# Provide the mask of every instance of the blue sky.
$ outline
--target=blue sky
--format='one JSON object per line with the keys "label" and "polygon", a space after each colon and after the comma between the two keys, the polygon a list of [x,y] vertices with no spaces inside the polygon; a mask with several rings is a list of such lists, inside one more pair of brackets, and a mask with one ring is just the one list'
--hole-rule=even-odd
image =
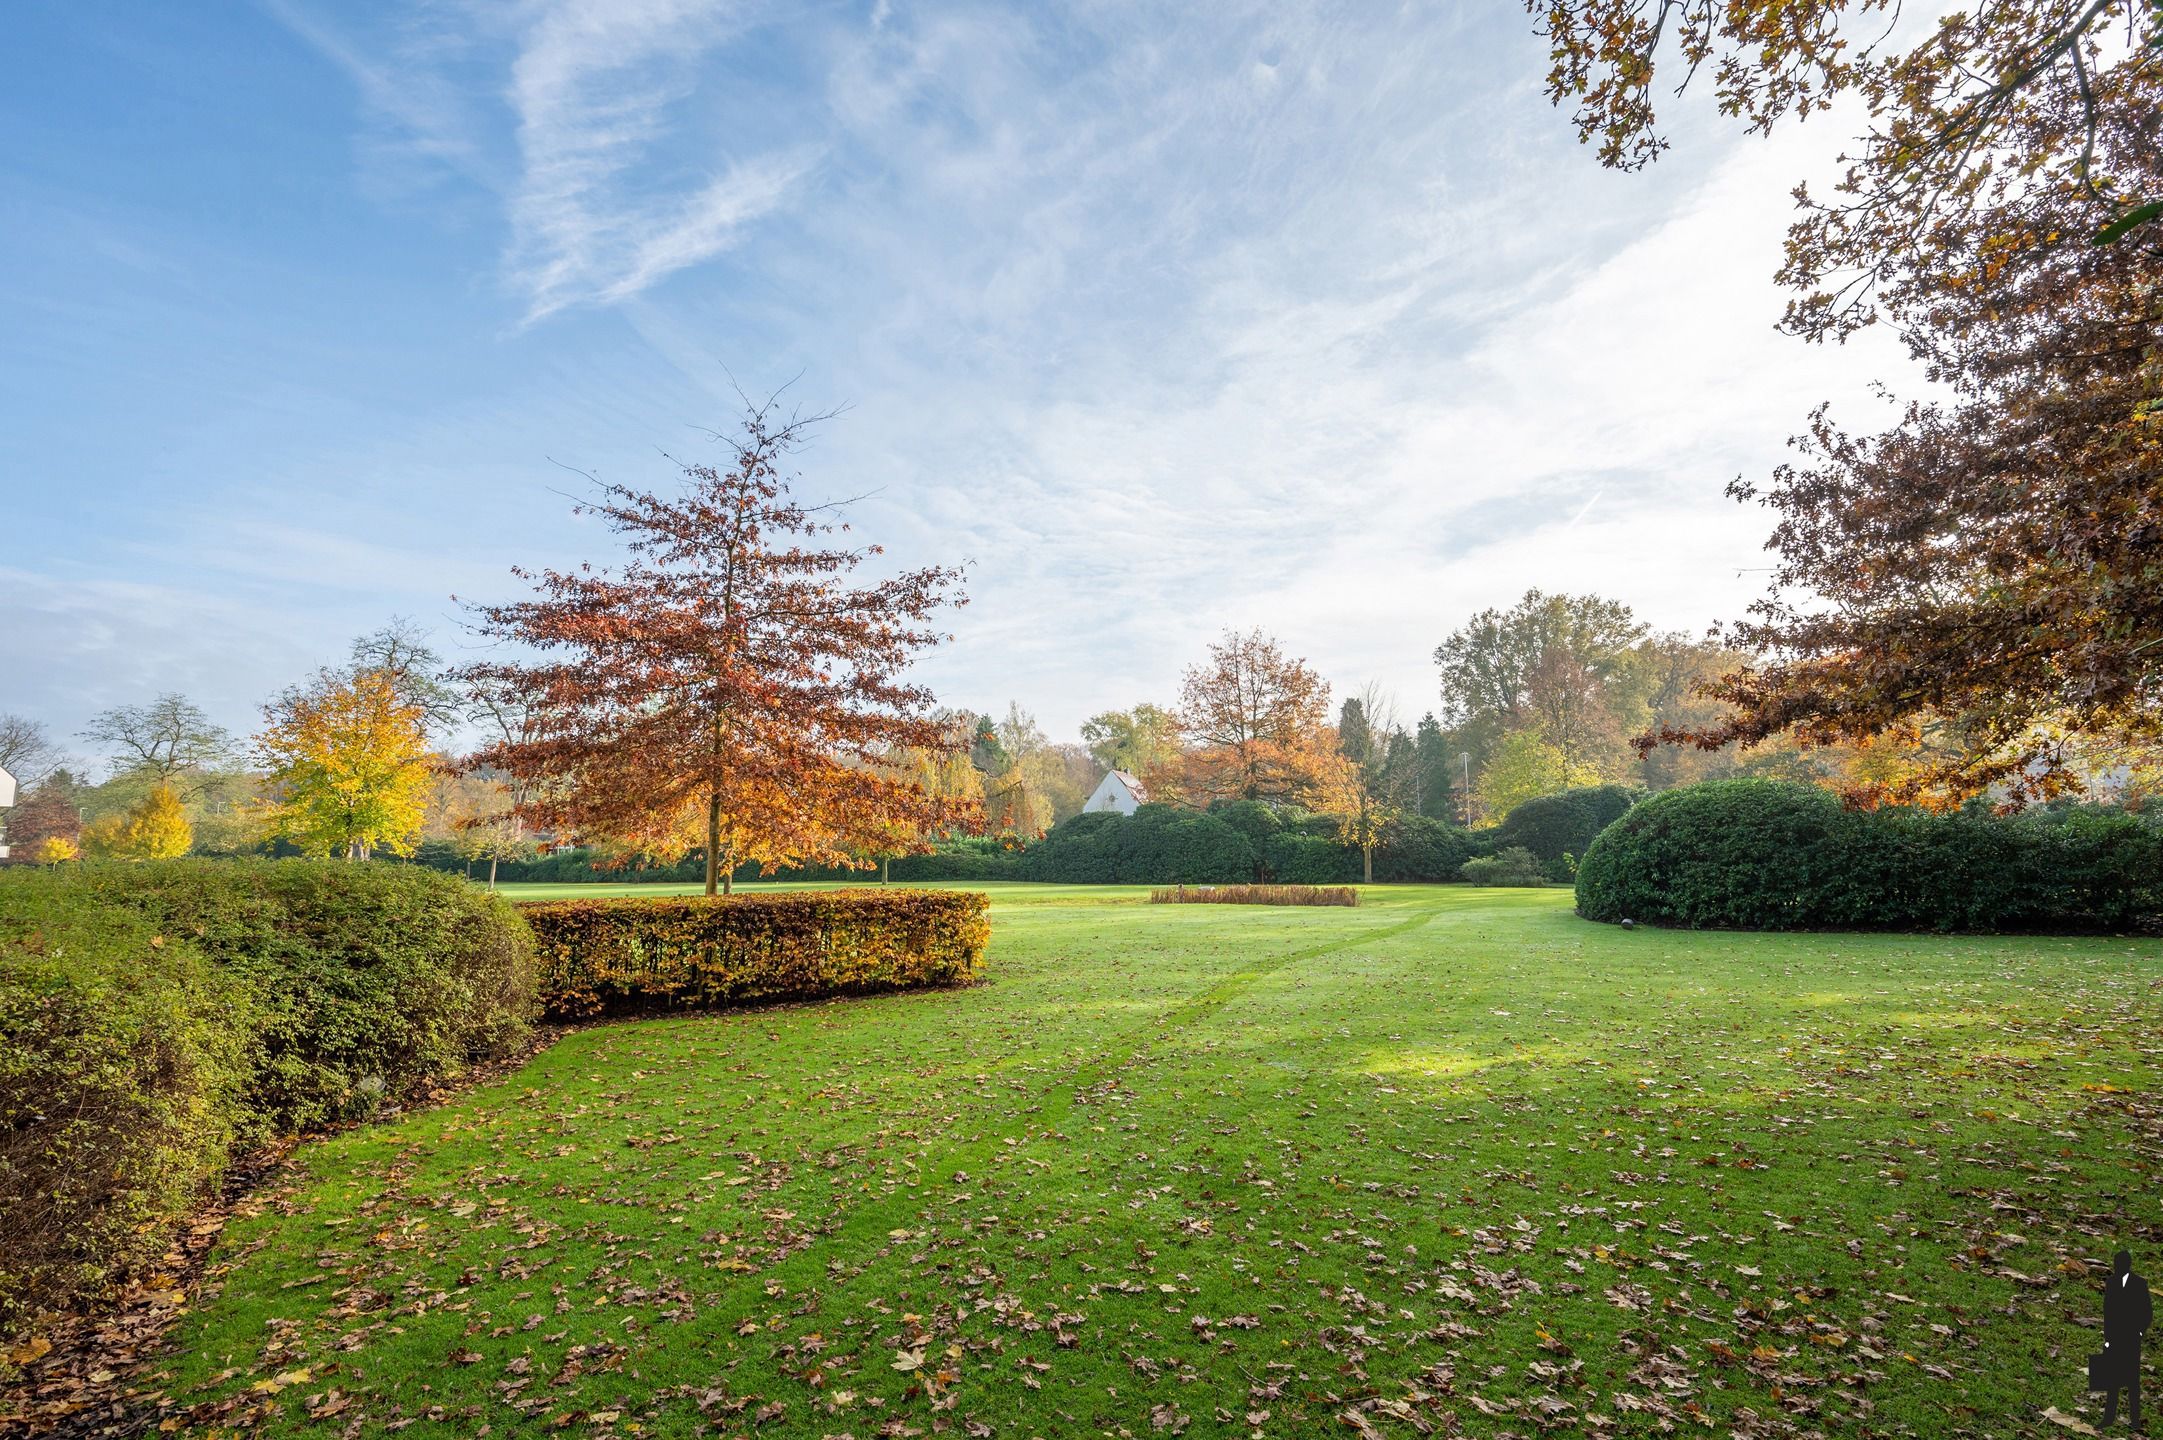
{"label": "blue sky", "polygon": [[1603,173],[1538,91],[1544,52],[1515,5],[708,3],[704,0],[413,0],[109,7],[36,0],[10,10],[11,81],[0,101],[0,706],[71,734],[97,709],[178,688],[245,733],[263,700],[395,613],[434,627],[455,657],[456,596],[504,597],[511,567],[607,558],[611,539],[569,513],[576,469],[658,486],[736,411],[734,384],[849,408],[801,459],[806,496],[866,495],[853,520],[898,563],[972,560],[971,601],[924,675],[948,702],[992,710],[1016,698],[1062,736],[1093,710],[1174,697],[1179,673],[1224,626],[1263,625],[1346,690],[1379,680],[1413,716],[1433,703],[1432,646],[1471,611],[1540,588],[1602,591],[1677,629],[1734,616],[1763,583],[1765,516],[1721,497],[1730,477],[1765,473],[1814,403],[1866,420],[1868,380],[1901,378],[1883,342],[1819,351],[1776,336],[1774,271],[1794,180],[1825,169],[1837,126],[1748,140],[1695,103],[1673,107],[1674,152],[1644,176]]}

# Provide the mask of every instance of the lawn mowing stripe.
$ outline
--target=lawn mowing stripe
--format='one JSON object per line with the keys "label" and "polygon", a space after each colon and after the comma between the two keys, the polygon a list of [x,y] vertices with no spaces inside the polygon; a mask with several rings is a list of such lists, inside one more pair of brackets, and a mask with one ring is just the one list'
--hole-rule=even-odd
{"label": "lawn mowing stripe", "polygon": [[[1226,976],[1206,990],[1176,1006],[1151,1023],[1152,1034],[1118,1065],[1122,1069],[1139,1059],[1160,1040],[1209,1018],[1260,980],[1289,966],[1395,937],[1424,926],[1443,910],[1441,906],[1431,905],[1420,908],[1411,918],[1356,936],[1289,952],[1267,963]],[[1112,1068],[1102,1061],[1081,1067],[1070,1089],[1079,1091],[1103,1076],[1090,1074]]]}
{"label": "lawn mowing stripe", "polygon": [[[1026,1142],[1031,1130],[1052,1131],[1071,1115],[1082,1093],[1107,1078],[1112,1071],[1130,1067],[1167,1036],[1186,1030],[1213,1015],[1257,982],[1288,967],[1405,934],[1424,926],[1443,910],[1443,905],[1423,905],[1411,918],[1353,936],[1288,952],[1275,959],[1228,976],[1148,1024],[1149,1033],[1120,1061],[1091,1061],[1040,1094],[1041,1110],[1021,1126],[1019,1137],[995,1130],[955,1148],[938,1168],[962,1175],[1004,1153],[1018,1158],[1022,1147],[1005,1144],[1010,1137]],[[763,1280],[779,1280],[814,1262],[830,1247],[865,1229],[891,1231],[899,1219],[916,1217],[929,1201],[923,1193],[906,1188],[853,1206],[820,1242],[762,1274]]]}

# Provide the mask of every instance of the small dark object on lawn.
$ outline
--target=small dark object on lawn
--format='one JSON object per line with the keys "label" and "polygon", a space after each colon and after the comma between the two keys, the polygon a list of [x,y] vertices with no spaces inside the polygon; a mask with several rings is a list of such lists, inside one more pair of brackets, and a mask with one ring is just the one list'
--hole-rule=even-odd
{"label": "small dark object on lawn", "polygon": [[1634,929],[1634,920],[1629,918],[1625,918],[1619,922],[1622,929],[1629,930]]}

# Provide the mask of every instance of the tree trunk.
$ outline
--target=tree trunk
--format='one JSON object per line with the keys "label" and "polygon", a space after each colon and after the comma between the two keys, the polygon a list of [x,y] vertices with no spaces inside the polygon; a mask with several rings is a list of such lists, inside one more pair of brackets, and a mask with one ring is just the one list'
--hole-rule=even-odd
{"label": "tree trunk", "polygon": [[720,798],[717,792],[709,795],[707,822],[705,880],[704,893],[709,897],[716,895],[719,876],[720,850]]}
{"label": "tree trunk", "polygon": [[733,894],[733,873],[735,862],[733,848],[731,848],[725,858],[725,862],[721,874],[721,894],[726,895]]}
{"label": "tree trunk", "polygon": [[882,885],[889,883],[889,857],[882,856],[880,863],[880,881]]}
{"label": "tree trunk", "polygon": [[1364,883],[1370,885],[1374,883],[1373,870],[1373,851],[1371,846],[1363,847],[1363,865]]}
{"label": "tree trunk", "polygon": [[497,880],[498,857],[492,854],[490,858],[490,869],[488,883],[488,889],[493,892],[496,888]]}

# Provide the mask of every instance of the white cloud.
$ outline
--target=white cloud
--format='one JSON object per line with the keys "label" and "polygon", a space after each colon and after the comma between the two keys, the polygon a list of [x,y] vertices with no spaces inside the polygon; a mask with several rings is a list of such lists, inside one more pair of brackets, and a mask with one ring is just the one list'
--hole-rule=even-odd
{"label": "white cloud", "polygon": [[796,375],[806,406],[852,405],[802,460],[811,495],[875,493],[855,517],[901,564],[975,559],[972,603],[926,676],[955,704],[1024,701],[1059,734],[1103,706],[1171,697],[1181,668],[1224,626],[1268,626],[1346,688],[1377,677],[1417,712],[1432,694],[1431,647],[1471,611],[1540,588],[1602,591],[1677,629],[1735,615],[1761,586],[1766,515],[1723,498],[1734,474],[1763,475],[1819,399],[1864,406],[1864,381],[1908,375],[1883,339],[1822,351],[1777,336],[1774,272],[1793,180],[1824,168],[1837,126],[1745,143],[1717,116],[1669,115],[1677,149],[1644,176],[1603,173],[1537,91],[1543,54],[1522,13],[1277,5],[1011,7],[966,0],[799,10],[691,0],[435,0],[364,39],[327,29],[299,0],[265,0],[355,80],[374,120],[469,168],[503,226],[502,270],[526,324],[502,326],[468,387],[390,412],[357,399],[322,454],[259,462],[259,490],[298,474],[340,497],[333,518],[228,494],[224,512],[251,516],[194,547],[205,584],[281,595],[249,624],[281,645],[298,609],[317,648],[442,591],[503,593],[510,561],[610,555],[596,535],[564,519],[556,459],[627,481],[667,483],[656,448],[701,452],[686,426],[728,423],[732,373],[753,391]]}
{"label": "white cloud", "polygon": [[[718,48],[741,31],[741,7],[709,0],[556,0],[542,9],[522,37],[507,91],[515,115],[522,170],[511,206],[510,274],[529,297],[529,319],[584,301],[623,299],[668,274],[712,257],[733,243],[742,227],[777,209],[811,161],[800,147],[783,154],[663,160],[672,125],[698,88],[699,72]],[[699,177],[686,185],[684,170]]]}
{"label": "white cloud", "polygon": [[396,166],[443,167],[484,189],[497,190],[502,186],[480,139],[484,123],[475,97],[461,91],[441,72],[440,61],[461,47],[457,34],[416,23],[399,28],[380,56],[301,0],[257,0],[271,17],[344,73],[352,83],[377,128],[369,137],[383,163]]}

